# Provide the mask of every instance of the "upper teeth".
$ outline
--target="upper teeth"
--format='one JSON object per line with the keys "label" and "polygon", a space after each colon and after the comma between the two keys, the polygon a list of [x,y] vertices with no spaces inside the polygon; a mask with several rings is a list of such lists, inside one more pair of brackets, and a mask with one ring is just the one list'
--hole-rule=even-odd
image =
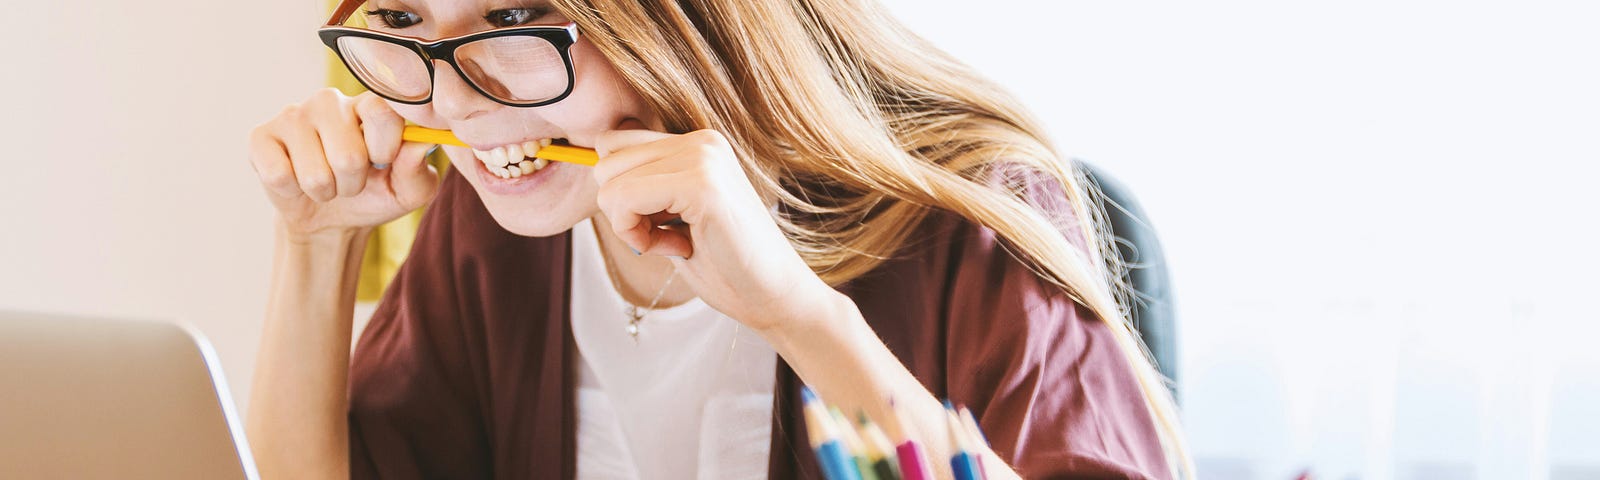
{"label": "upper teeth", "polygon": [[541,139],[537,141],[530,141],[519,144],[508,144],[489,150],[473,150],[476,157],[483,162],[489,171],[503,178],[515,178],[542,169],[548,164],[548,160],[540,158],[531,158],[541,147],[551,145],[552,139]]}

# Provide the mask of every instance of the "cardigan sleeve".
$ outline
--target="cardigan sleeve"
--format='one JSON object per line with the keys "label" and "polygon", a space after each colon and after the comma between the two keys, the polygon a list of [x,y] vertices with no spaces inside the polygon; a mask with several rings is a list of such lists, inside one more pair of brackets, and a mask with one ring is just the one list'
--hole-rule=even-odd
{"label": "cardigan sleeve", "polygon": [[[1025,478],[1169,478],[1169,473],[1157,431],[1134,372],[1115,339],[1109,325],[1088,308],[1070,299],[1062,290],[1047,283],[1011,254],[993,230],[962,222],[952,233],[949,283],[944,308],[947,363],[945,382],[950,399],[969,405],[995,451]],[[1065,198],[1047,189],[1032,193],[1054,199]],[[1051,210],[1064,211],[1065,202],[1055,202]],[[1072,242],[1082,250],[1085,244],[1080,236]],[[1073,218],[1061,214],[1069,225]]]}

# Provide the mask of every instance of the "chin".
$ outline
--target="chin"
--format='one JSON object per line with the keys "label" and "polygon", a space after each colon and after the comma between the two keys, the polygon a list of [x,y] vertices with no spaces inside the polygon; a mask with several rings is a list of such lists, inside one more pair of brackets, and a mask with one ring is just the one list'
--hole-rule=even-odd
{"label": "chin", "polygon": [[[492,217],[502,228],[516,235],[531,237],[548,237],[566,232],[579,222],[594,215],[598,210],[592,178],[588,168],[563,164],[536,182],[519,182],[508,190],[506,183],[486,185],[501,180],[488,178],[485,172],[465,172],[470,183]],[[455,164],[456,168],[481,168],[480,162],[474,161],[465,165]]]}
{"label": "chin", "polygon": [[561,234],[569,230],[579,222],[583,217],[576,218],[569,221],[560,221],[549,217],[528,215],[528,212],[507,212],[504,216],[491,209],[490,213],[501,227],[514,234],[527,237],[547,237]]}
{"label": "chin", "polygon": [[504,229],[516,235],[531,237],[547,237],[561,234],[569,230],[579,222],[593,215],[593,209],[585,209],[559,201],[554,205],[544,206],[529,199],[496,197],[492,194],[479,191],[479,194],[492,218]]}

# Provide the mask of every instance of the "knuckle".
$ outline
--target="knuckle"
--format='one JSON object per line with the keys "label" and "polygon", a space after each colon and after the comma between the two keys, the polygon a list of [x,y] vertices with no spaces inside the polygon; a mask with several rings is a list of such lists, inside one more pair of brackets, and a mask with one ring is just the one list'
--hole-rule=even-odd
{"label": "knuckle", "polygon": [[280,166],[268,167],[259,173],[263,183],[270,187],[277,188],[290,187],[295,186],[297,182],[291,171]]}
{"label": "knuckle", "polygon": [[306,192],[315,196],[321,196],[321,194],[328,191],[332,186],[333,182],[330,176],[326,175],[304,175],[298,178],[298,185]]}
{"label": "knuckle", "polygon": [[276,119],[279,121],[297,121],[303,119],[306,114],[306,108],[304,105],[297,103],[287,105],[281,110]]}
{"label": "knuckle", "polygon": [[348,98],[338,89],[332,86],[320,88],[311,95],[314,100],[325,101],[333,101],[342,100]]}
{"label": "knuckle", "polygon": [[355,103],[359,109],[374,113],[383,113],[387,111],[392,111],[384,100],[369,91],[362,94],[355,98]]}
{"label": "knuckle", "polygon": [[701,129],[689,133],[693,139],[702,145],[718,147],[729,145],[727,139],[720,131],[712,129]]}
{"label": "knuckle", "polygon": [[259,146],[268,143],[272,140],[272,126],[271,121],[259,124],[252,128],[249,133],[249,140],[252,146]]}
{"label": "knuckle", "polygon": [[367,157],[363,151],[356,151],[352,150],[329,155],[331,167],[340,171],[347,171],[358,170],[364,167],[368,161]]}
{"label": "knuckle", "polygon": [[712,159],[720,157],[722,150],[718,145],[710,143],[699,143],[693,148],[698,157],[702,159]]}

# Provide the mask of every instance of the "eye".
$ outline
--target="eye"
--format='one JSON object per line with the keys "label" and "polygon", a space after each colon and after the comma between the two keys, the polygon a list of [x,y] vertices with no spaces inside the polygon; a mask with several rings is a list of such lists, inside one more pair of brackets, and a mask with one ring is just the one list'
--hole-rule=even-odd
{"label": "eye", "polygon": [[501,28],[515,26],[531,22],[543,15],[543,12],[530,8],[511,8],[507,9],[492,10],[483,18],[496,28]]}
{"label": "eye", "polygon": [[370,17],[375,17],[380,19],[382,23],[390,28],[400,29],[409,27],[422,22],[421,17],[413,13],[402,11],[386,9],[377,9],[364,12]]}

